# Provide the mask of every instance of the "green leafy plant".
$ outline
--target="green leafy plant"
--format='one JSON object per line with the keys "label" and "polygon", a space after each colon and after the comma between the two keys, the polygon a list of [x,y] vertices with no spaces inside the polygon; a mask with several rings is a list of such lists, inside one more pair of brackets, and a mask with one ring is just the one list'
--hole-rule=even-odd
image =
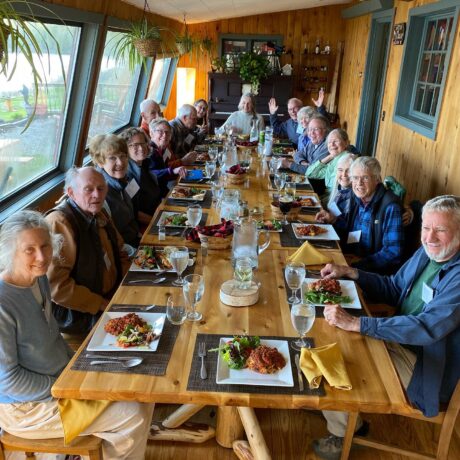
{"label": "green leafy plant", "polygon": [[199,41],[199,46],[201,51],[207,55],[210,55],[214,48],[214,43],[212,39],[206,36],[200,40]]}
{"label": "green leafy plant", "polygon": [[[30,1],[26,0],[0,0],[0,73],[4,74],[7,80],[12,80],[18,67],[18,59],[21,54],[30,67],[34,92],[33,104],[23,132],[29,127],[35,115],[38,102],[39,86],[47,84],[44,70],[46,66],[44,61],[46,56],[50,57],[51,52],[58,54],[62,76],[65,84],[66,79],[65,70],[59,41],[53,34],[48,26],[37,18]],[[64,24],[54,12],[40,4],[32,4],[36,11],[42,11]],[[22,8],[25,12],[18,13],[15,7]]]}
{"label": "green leafy plant", "polygon": [[251,83],[253,93],[258,93],[260,81],[269,76],[271,71],[269,63],[266,56],[250,52],[248,53],[242,53],[239,58],[239,72],[240,76],[244,82]]}
{"label": "green leafy plant", "polygon": [[211,67],[214,72],[218,72],[223,73],[226,71],[227,65],[227,58],[224,56],[220,57],[222,58],[216,57],[211,61]]}

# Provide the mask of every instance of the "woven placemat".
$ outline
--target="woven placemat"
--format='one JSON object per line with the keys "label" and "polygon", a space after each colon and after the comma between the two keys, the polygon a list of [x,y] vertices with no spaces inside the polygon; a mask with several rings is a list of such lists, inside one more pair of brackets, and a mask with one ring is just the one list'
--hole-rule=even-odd
{"label": "woven placemat", "polygon": [[[146,271],[128,271],[122,282],[122,285],[127,286],[140,286],[177,287],[173,283],[177,278],[177,273],[173,272],[158,273]],[[195,250],[189,249],[189,255],[195,259],[195,263],[191,267],[187,267],[185,271],[183,272],[182,277],[194,273],[197,266],[197,251]],[[162,282],[157,284],[151,282],[159,278],[167,278]],[[139,281],[134,283],[133,281]]]}
{"label": "woven placemat", "polygon": [[[279,233],[280,237],[280,243],[282,247],[299,247],[307,240],[301,240],[296,237],[291,224],[283,225],[283,232]],[[333,250],[340,248],[338,241],[332,240],[308,240],[312,246],[318,249]]]}
{"label": "woven placemat", "polygon": [[[165,226],[166,235],[171,236],[180,236],[184,237],[187,229],[183,227],[171,227]],[[158,222],[161,217],[162,213],[160,213],[157,217],[154,222],[150,227],[149,232],[150,235],[158,235]],[[207,213],[203,213],[199,225],[205,225],[208,215]]]}
{"label": "woven placemat", "polygon": [[[176,339],[180,330],[180,326],[175,326],[166,320],[163,329],[158,347],[155,352],[141,352],[132,350],[120,352],[109,352],[89,351],[85,348],[70,369],[74,370],[133,374],[156,375],[165,375],[166,371]],[[114,357],[136,357],[143,358],[143,362],[137,366],[132,368],[125,368],[120,364],[116,363],[112,363],[100,365],[90,365],[90,361],[99,360],[96,358],[87,358],[87,354],[95,354],[103,356],[107,356],[108,359]],[[126,305],[126,311],[142,311],[141,305]],[[163,306],[157,306],[154,310],[150,310],[149,313],[165,313],[167,307]],[[120,305],[118,304],[111,307]],[[117,309],[116,311],[122,311]]]}
{"label": "woven placemat", "polygon": [[199,204],[203,209],[210,209],[210,208],[212,204],[212,195],[211,193],[208,189],[205,193],[205,197],[203,201],[191,201],[176,199],[172,199],[168,198],[166,201],[166,205],[169,206],[173,206],[188,207],[191,203],[195,204]]}
{"label": "woven placemat", "polygon": [[[245,393],[270,394],[282,394],[291,395],[295,394],[325,396],[325,391],[322,384],[318,389],[311,390],[304,378],[304,391],[300,393],[294,358],[297,352],[289,346],[289,350],[294,383],[294,387],[280,387],[247,385],[236,385],[216,384],[216,377],[218,352],[208,352],[206,358],[206,367],[208,375],[207,379],[203,380],[200,378],[201,360],[198,356],[198,347],[199,343],[204,342],[207,350],[218,347],[220,338],[227,336],[231,338],[232,334],[225,335],[225,334],[216,335],[212,334],[198,334],[196,340],[192,363],[187,386],[187,391]],[[265,336],[260,339],[277,340],[295,340],[294,337]],[[314,342],[312,338],[306,338],[310,345],[314,347]]]}

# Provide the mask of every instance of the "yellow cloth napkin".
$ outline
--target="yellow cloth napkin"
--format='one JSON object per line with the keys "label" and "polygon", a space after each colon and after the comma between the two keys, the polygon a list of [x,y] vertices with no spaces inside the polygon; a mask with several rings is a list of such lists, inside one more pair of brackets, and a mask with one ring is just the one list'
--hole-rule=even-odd
{"label": "yellow cloth napkin", "polygon": [[332,258],[325,255],[315,248],[307,241],[295,252],[295,253],[288,257],[288,262],[300,262],[306,265],[320,265],[332,262]]}
{"label": "yellow cloth napkin", "polygon": [[80,434],[86,430],[109,405],[111,401],[82,400],[68,399],[58,399],[58,406],[63,427],[65,444],[68,444]]}
{"label": "yellow cloth napkin", "polygon": [[322,377],[326,379],[330,386],[338,389],[351,390],[352,386],[350,381],[340,349],[337,343],[333,343],[322,347],[309,349],[302,347],[300,361],[300,366],[312,389],[318,388]]}

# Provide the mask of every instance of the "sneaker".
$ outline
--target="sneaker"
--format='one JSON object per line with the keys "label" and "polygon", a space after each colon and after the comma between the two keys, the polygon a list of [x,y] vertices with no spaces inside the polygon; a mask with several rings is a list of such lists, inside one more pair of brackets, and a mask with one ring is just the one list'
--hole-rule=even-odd
{"label": "sneaker", "polygon": [[340,459],[343,443],[343,437],[338,437],[334,435],[330,435],[313,441],[313,449],[316,455],[321,458],[327,460],[336,460]]}

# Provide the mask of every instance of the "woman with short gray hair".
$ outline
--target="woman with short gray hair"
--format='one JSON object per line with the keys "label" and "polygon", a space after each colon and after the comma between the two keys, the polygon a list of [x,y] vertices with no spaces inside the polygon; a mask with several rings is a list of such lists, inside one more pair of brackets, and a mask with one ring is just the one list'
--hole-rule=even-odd
{"label": "woman with short gray hair", "polygon": [[238,111],[232,113],[228,118],[223,125],[224,128],[232,128],[235,134],[248,135],[250,134],[252,126],[255,120],[259,131],[266,129],[265,128],[264,120],[261,114],[256,113],[256,109],[255,96],[251,93],[244,93],[242,96],[238,105]]}

